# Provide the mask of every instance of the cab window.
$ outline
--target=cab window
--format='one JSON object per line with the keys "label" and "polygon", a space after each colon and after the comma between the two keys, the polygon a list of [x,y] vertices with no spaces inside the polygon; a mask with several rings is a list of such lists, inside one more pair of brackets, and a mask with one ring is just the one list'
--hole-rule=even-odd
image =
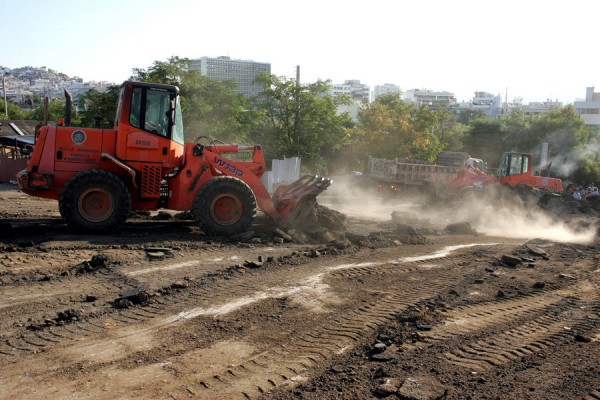
{"label": "cab window", "polygon": [[144,130],[166,137],[169,131],[168,116],[170,100],[170,94],[165,91],[159,91],[151,89],[148,89],[146,99],[146,110],[144,122]]}
{"label": "cab window", "polygon": [[138,87],[133,89],[131,102],[129,123],[135,127],[167,138],[170,136],[169,115],[170,114],[171,94],[167,91],[149,88],[142,88]]}
{"label": "cab window", "polygon": [[510,164],[510,176],[525,173],[528,171],[528,158],[522,155],[514,155],[511,157]]}

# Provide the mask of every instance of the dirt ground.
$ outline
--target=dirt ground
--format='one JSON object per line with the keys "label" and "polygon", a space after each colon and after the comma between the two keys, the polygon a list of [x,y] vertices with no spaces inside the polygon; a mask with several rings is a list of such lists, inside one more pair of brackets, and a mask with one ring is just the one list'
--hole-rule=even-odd
{"label": "dirt ground", "polygon": [[[166,212],[134,215],[120,231],[109,236],[76,235],[61,223],[56,202],[29,197],[10,185],[0,187],[0,399],[52,399],[75,398],[110,399],[338,399],[600,399],[600,240],[595,236],[547,235],[563,222],[552,220],[550,225],[521,235],[513,222],[513,233],[486,233],[474,222],[473,226],[439,218],[425,218],[432,213],[391,203],[378,216],[350,216],[345,237],[308,243],[277,239],[258,223],[253,236],[232,239],[204,236],[191,220]],[[596,229],[597,218],[589,215],[570,216],[566,225]],[[479,212],[479,218],[490,218],[489,213]],[[352,201],[364,208],[359,198]]]}

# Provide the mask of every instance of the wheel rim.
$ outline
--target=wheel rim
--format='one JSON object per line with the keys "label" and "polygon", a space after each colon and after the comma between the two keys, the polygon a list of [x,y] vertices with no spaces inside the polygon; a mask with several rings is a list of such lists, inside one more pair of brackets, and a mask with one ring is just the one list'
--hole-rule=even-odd
{"label": "wheel rim", "polygon": [[100,222],[105,220],[111,216],[115,208],[115,201],[113,195],[105,189],[101,188],[91,188],[86,190],[79,196],[78,207],[78,211],[83,218],[91,222]]}
{"label": "wheel rim", "polygon": [[229,194],[220,194],[211,202],[210,211],[211,218],[217,223],[221,225],[232,225],[239,221],[242,215],[243,208],[241,200],[236,196]]}

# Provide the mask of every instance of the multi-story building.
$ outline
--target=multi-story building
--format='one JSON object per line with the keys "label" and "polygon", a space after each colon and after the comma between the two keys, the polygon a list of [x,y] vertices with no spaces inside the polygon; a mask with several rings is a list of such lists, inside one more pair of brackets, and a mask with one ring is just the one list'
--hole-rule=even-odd
{"label": "multi-story building", "polygon": [[445,91],[438,92],[426,89],[412,89],[403,94],[403,99],[407,102],[416,104],[418,106],[425,105],[434,110],[441,108],[449,108],[457,103],[456,97],[453,93]]}
{"label": "multi-story building", "polygon": [[190,61],[189,70],[198,70],[201,75],[217,80],[234,80],[237,84],[236,92],[244,95],[247,97],[252,97],[257,95],[263,90],[261,85],[255,83],[255,79],[262,73],[271,74],[271,65],[268,63],[264,63],[247,60],[234,60],[227,56],[217,57],[218,58],[203,57],[196,59]]}
{"label": "multi-story building", "polygon": [[335,97],[342,94],[346,94],[350,96],[354,102],[362,103],[363,101],[370,102],[370,88],[368,85],[360,83],[360,80],[347,80],[342,84],[333,84],[331,88],[330,94]]}
{"label": "multi-story building", "polygon": [[478,91],[474,92],[474,96],[471,101],[459,103],[451,107],[457,113],[463,110],[474,110],[481,111],[486,117],[494,118],[504,113],[504,109],[502,103],[502,99],[500,95],[494,95],[487,92]]}
{"label": "multi-story building", "polygon": [[580,117],[584,121],[585,125],[600,128],[600,93],[594,91],[594,87],[586,87],[586,96],[585,100],[578,100],[574,102],[574,106]]}
{"label": "multi-story building", "polygon": [[347,105],[337,105],[337,113],[348,113],[355,122],[358,116],[359,111],[365,102],[370,103],[370,86],[363,84],[358,80],[347,80],[342,84],[334,84],[331,86],[329,94],[334,97],[344,94],[350,96],[352,103]]}
{"label": "multi-story building", "polygon": [[556,108],[561,108],[563,104],[561,103],[563,102],[555,101],[548,100],[544,102],[530,102],[523,107],[524,113],[527,115],[531,115],[544,113]]}
{"label": "multi-story building", "polygon": [[386,83],[382,85],[376,85],[374,88],[374,96],[373,100],[375,100],[379,97],[386,94],[393,93],[400,95],[401,94],[401,90],[399,86],[390,83]]}

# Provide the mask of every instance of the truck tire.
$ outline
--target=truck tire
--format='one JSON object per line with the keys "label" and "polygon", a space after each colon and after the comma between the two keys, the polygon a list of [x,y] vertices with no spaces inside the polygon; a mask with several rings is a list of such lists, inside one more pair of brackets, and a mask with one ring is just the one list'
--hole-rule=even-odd
{"label": "truck tire", "polygon": [[219,236],[229,236],[247,231],[252,224],[256,211],[256,198],[248,185],[237,178],[226,176],[218,176],[207,181],[198,191],[193,202],[192,211],[196,221],[205,234]]}
{"label": "truck tire", "polygon": [[116,230],[124,224],[131,209],[131,196],[127,187],[119,177],[107,171],[100,169],[89,169],[81,172],[70,178],[60,192],[59,201],[59,210],[62,217],[68,225],[78,231],[86,233],[103,234],[110,233]]}

